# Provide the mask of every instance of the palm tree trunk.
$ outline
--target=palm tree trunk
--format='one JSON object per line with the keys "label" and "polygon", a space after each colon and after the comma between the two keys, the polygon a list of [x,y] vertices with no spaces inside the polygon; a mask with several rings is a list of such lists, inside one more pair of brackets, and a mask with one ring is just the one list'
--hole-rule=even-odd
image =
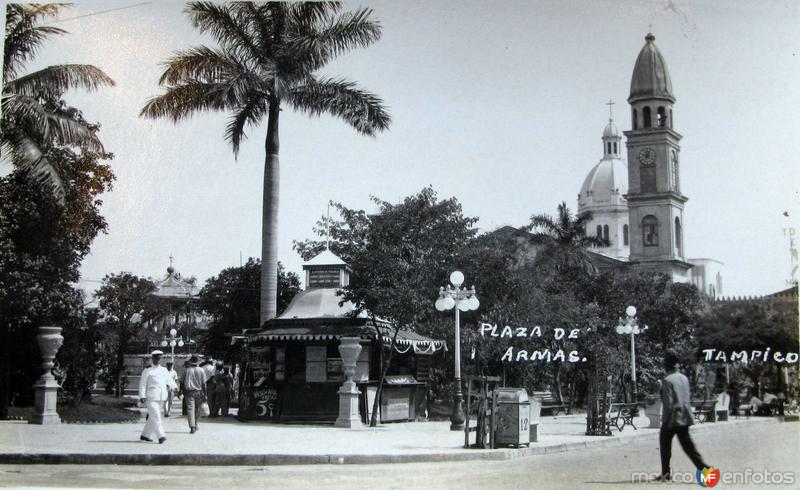
{"label": "palm tree trunk", "polygon": [[277,251],[279,196],[279,116],[280,109],[278,101],[271,101],[269,110],[267,134],[265,143],[266,151],[263,192],[262,237],[262,258],[260,296],[260,325],[276,316],[277,304],[277,287],[278,275],[277,264],[278,258]]}
{"label": "palm tree trunk", "polygon": [[8,420],[8,410],[10,398],[10,348],[9,346],[11,337],[8,333],[11,329],[4,324],[0,337],[0,345],[2,345],[2,355],[0,355],[0,420]]}

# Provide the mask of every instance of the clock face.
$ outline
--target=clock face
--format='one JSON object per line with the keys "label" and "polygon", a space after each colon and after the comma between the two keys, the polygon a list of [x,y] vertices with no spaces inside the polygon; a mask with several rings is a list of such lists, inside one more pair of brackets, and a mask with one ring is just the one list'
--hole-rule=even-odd
{"label": "clock face", "polygon": [[654,164],[656,160],[656,154],[654,150],[650,148],[643,148],[639,153],[638,157],[639,161],[642,165],[646,165],[649,166]]}

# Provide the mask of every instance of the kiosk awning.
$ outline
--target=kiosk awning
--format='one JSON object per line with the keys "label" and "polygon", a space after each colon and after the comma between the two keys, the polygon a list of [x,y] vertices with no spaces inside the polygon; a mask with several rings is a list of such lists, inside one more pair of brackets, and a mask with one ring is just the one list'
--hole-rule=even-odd
{"label": "kiosk awning", "polygon": [[[440,340],[435,340],[421,335],[409,330],[400,330],[395,341],[395,350],[399,353],[405,353],[412,349],[417,354],[432,354],[437,351],[444,349],[446,350],[446,345],[444,341]],[[383,342],[386,347],[391,346],[392,338],[394,332],[383,332]]]}
{"label": "kiosk awning", "polygon": [[271,340],[335,340],[344,337],[359,337],[365,339],[371,339],[375,337],[374,328],[365,326],[320,325],[310,325],[306,326],[286,327],[273,328],[264,330],[250,337],[254,341]]}
{"label": "kiosk awning", "polygon": [[[374,327],[365,325],[306,325],[300,326],[270,328],[253,335],[248,336],[250,341],[325,340],[337,340],[343,337],[358,337],[364,339],[375,339],[377,335]],[[398,333],[395,344],[395,350],[400,353],[405,353],[412,349],[415,354],[430,354],[446,348],[445,342],[441,340],[435,340],[424,336],[410,330],[401,329]],[[390,347],[394,334],[394,329],[387,327],[380,327],[385,347]]]}

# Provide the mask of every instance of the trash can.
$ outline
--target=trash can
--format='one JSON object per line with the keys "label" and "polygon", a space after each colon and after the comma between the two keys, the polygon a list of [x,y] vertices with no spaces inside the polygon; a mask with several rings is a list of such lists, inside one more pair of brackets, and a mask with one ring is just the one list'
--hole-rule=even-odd
{"label": "trash can", "polygon": [[494,392],[497,405],[495,423],[495,446],[503,446],[510,445],[518,447],[530,443],[530,403],[526,389],[517,388],[497,388]]}

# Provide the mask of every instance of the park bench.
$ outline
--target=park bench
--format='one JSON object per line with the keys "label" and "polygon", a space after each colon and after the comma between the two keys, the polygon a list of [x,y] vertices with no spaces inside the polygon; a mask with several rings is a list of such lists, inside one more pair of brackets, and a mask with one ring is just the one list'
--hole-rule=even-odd
{"label": "park bench", "polygon": [[557,416],[562,411],[567,412],[568,408],[568,404],[560,401],[549,392],[547,391],[534,391],[532,396],[541,400],[541,411],[542,415],[546,411],[551,412],[553,416]]}
{"label": "park bench", "polygon": [[638,403],[613,403],[609,405],[606,422],[609,432],[612,426],[616,427],[621,432],[627,424],[631,426],[635,429],[633,430],[638,430],[633,421],[633,420],[638,414]]}
{"label": "park bench", "polygon": [[756,415],[770,416],[775,415],[784,415],[784,404],[782,398],[774,398],[771,402],[767,403],[763,403],[758,409],[755,414]]}
{"label": "park bench", "polygon": [[709,421],[716,422],[716,407],[717,399],[711,399],[709,400],[698,400],[692,401],[692,406],[694,414],[694,417],[698,422],[703,423]]}

